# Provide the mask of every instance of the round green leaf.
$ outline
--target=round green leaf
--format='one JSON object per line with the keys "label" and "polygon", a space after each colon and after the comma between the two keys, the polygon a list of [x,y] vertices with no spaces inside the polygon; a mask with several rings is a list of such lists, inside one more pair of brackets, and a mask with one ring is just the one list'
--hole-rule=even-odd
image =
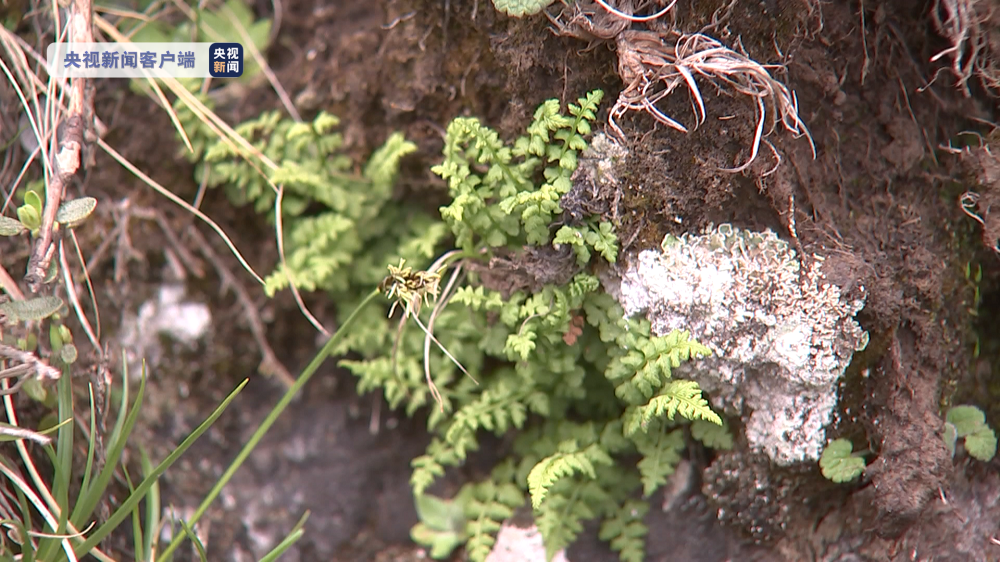
{"label": "round green leaf", "polygon": [[41,224],[40,213],[33,207],[27,204],[18,208],[17,211],[18,219],[23,226],[32,231],[40,228]]}
{"label": "round green leaf", "polygon": [[90,197],[86,197],[63,202],[57,212],[56,219],[59,223],[69,226],[73,226],[81,222],[89,216],[94,210],[97,204],[97,199]]}
{"label": "round green leaf", "polygon": [[951,407],[946,416],[947,422],[955,426],[959,438],[969,435],[978,431],[985,426],[985,415],[982,410],[974,406],[966,405]]}
{"label": "round green leaf", "polygon": [[43,205],[41,198],[37,192],[30,190],[25,193],[24,200],[24,205],[32,207],[39,215],[42,213]]}
{"label": "round green leaf", "polygon": [[73,363],[77,360],[78,356],[78,351],[74,344],[68,343],[61,348],[60,353],[60,358],[62,362],[68,365]]}
{"label": "round green leaf", "polygon": [[38,402],[44,403],[48,397],[48,392],[41,382],[33,377],[25,381],[24,385],[21,388],[29,397]]}
{"label": "round green leaf", "polygon": [[823,476],[836,483],[848,482],[856,478],[864,471],[865,463],[863,459],[852,455],[853,446],[848,439],[838,439],[831,442],[824,450],[821,456],[820,465]]}
{"label": "round green leaf", "polygon": [[52,283],[56,278],[59,272],[59,260],[52,260],[46,273],[46,276],[43,282],[46,285]]}
{"label": "round green leaf", "polygon": [[432,530],[439,531],[462,531],[466,525],[462,506],[457,502],[443,499],[427,494],[415,495],[415,505],[419,520]]}
{"label": "round green leaf", "polygon": [[997,438],[995,433],[988,426],[977,432],[966,436],[965,441],[965,447],[971,456],[983,462],[988,462],[995,456],[997,447]]}

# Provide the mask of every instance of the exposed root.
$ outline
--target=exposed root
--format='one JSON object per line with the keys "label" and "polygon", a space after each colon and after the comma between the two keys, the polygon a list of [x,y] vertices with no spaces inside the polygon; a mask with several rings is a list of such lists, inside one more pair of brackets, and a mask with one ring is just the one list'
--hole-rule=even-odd
{"label": "exposed root", "polygon": [[775,127],[779,122],[797,138],[807,136],[815,158],[815,148],[809,131],[798,115],[797,97],[784,84],[772,77],[767,67],[703,34],[685,35],[674,33],[677,37],[672,46],[661,33],[628,30],[618,35],[619,73],[626,86],[609,114],[609,124],[618,137],[625,136],[615,121],[629,111],[645,111],[661,123],[682,132],[688,133],[689,129],[659,109],[657,103],[672,93],[680,86],[685,86],[689,93],[695,118],[694,129],[706,120],[707,114],[704,101],[695,77],[707,79],[713,84],[725,86],[738,93],[753,98],[757,106],[757,124],[750,159],[740,167],[725,170],[738,173],[749,167],[758,155],[764,133],[768,104],[776,111]]}
{"label": "exposed root", "polygon": [[[587,1],[565,8],[556,16],[548,15],[556,34],[595,41],[615,41],[618,55],[618,72],[625,86],[608,116],[609,127],[619,139],[624,139],[624,133],[617,121],[631,110],[645,112],[664,125],[685,133],[690,129],[660,109],[657,104],[681,86],[687,89],[695,116],[694,129],[707,120],[707,111],[698,81],[706,79],[720,89],[751,97],[756,105],[756,129],[750,157],[744,164],[724,171],[739,172],[747,169],[756,159],[763,140],[779,123],[796,138],[805,136],[809,141],[815,158],[815,146],[806,126],[799,116],[796,96],[789,88],[772,76],[769,69],[776,67],[763,65],[753,60],[744,52],[732,49],[704,33],[685,34],[675,30],[637,30],[629,28],[633,22],[646,20],[630,15],[634,12],[631,0],[625,0],[616,10],[602,1],[597,4]],[[768,106],[775,114],[771,130],[765,133]],[[707,29],[711,28],[727,16],[724,9],[722,15],[716,13]],[[674,7],[672,2],[657,14],[664,13]]]}
{"label": "exposed root", "polygon": [[994,56],[1000,56],[1000,45],[991,45],[989,38],[993,11],[989,1],[977,0],[935,0],[931,15],[937,32],[951,43],[950,47],[932,57],[931,62],[948,57],[951,61],[951,70],[957,79],[957,85],[967,97],[971,95],[968,82],[973,76],[977,76],[987,90],[996,95],[1000,95],[1000,62],[994,60]]}

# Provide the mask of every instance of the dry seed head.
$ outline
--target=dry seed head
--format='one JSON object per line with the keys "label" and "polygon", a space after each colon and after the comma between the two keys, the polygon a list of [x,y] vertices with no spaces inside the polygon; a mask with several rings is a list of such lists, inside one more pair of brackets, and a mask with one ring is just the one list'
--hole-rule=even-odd
{"label": "dry seed head", "polygon": [[404,317],[419,315],[422,305],[432,299],[436,300],[439,295],[440,274],[423,271],[414,271],[409,267],[404,267],[405,260],[401,259],[399,266],[388,265],[389,274],[380,284],[379,289],[386,294],[387,298],[394,301],[389,313],[390,318],[393,314],[397,305],[402,304],[404,308]]}

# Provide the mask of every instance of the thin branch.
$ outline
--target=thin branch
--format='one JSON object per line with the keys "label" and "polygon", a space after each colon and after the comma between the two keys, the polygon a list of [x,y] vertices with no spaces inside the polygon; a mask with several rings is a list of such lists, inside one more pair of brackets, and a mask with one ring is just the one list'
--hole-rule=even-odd
{"label": "thin branch", "polygon": [[[53,173],[46,186],[46,196],[41,219],[41,227],[30,258],[25,279],[29,289],[35,294],[39,291],[56,251],[53,234],[56,221],[56,215],[66,193],[66,186],[82,164],[81,155],[84,149],[84,142],[93,135],[93,88],[84,78],[73,78],[66,119],[60,123],[55,136],[52,141],[55,154],[49,164]],[[70,43],[93,43],[91,0],[73,0],[68,23]]]}

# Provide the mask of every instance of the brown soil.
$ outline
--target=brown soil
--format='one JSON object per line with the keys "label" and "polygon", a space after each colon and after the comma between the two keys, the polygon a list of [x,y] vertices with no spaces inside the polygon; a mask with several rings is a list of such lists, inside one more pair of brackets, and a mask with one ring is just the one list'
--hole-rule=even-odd
{"label": "brown soil", "polygon": [[[986,465],[959,455],[953,461],[940,438],[942,407],[954,401],[980,404],[995,426],[1000,414],[1000,341],[996,321],[998,264],[993,248],[1000,240],[1000,138],[983,125],[997,114],[997,101],[978,89],[965,98],[948,73],[929,60],[949,44],[933,32],[927,2],[855,2],[678,0],[672,25],[693,33],[712,24],[714,36],[730,45],[739,38],[749,57],[786,66],[775,73],[794,93],[815,147],[776,128],[752,167],[739,175],[719,170],[746,162],[754,137],[754,103],[703,87],[707,120],[686,135],[637,113],[619,120],[631,150],[622,195],[612,211],[627,249],[654,247],[665,236],[724,222],[752,229],[771,227],[810,253],[825,254],[827,276],[847,290],[868,293],[860,320],[872,339],[845,376],[837,424],[828,436],[867,440],[873,461],[861,483],[836,486],[822,479],[814,466],[781,471],[740,450],[715,458],[691,455],[701,472],[675,511],[650,513],[649,560],[997,560],[1000,555],[1000,459]],[[589,41],[550,32],[544,16],[515,20],[496,13],[489,1],[382,0],[355,2],[284,2],[280,34],[268,60],[305,118],[322,109],[340,116],[350,154],[362,159],[397,129],[420,147],[405,163],[399,195],[431,206],[444,200],[443,183],[428,171],[441,154],[443,129],[457,115],[477,116],[509,137],[524,129],[538,103],[553,97],[568,103],[596,87],[605,89],[604,115],[622,88],[614,39],[621,30],[602,29]],[[206,518],[210,560],[239,560],[287,531],[306,508],[312,512],[295,559],[304,561],[416,559],[407,535],[415,519],[408,485],[409,463],[426,442],[419,420],[396,419],[383,403],[354,393],[352,377],[327,366],[306,398],[286,413]],[[205,266],[188,268],[190,297],[212,303],[214,334],[197,349],[174,348],[153,378],[146,433],[154,457],[180,440],[244,377],[252,378],[238,411],[229,412],[166,478],[164,504],[193,509],[283,390],[277,382],[254,375],[260,357],[233,296],[218,289],[218,274]],[[190,167],[163,149],[176,143],[169,121],[155,106],[108,82],[98,92],[98,114],[113,126],[108,141],[154,178],[190,200],[197,191]],[[154,221],[134,219],[129,231],[137,259],[120,250],[94,270],[102,312],[115,326],[163,284],[172,253]],[[305,364],[315,350],[315,335],[287,294],[270,301],[246,283],[268,326],[268,339],[290,371]],[[104,156],[75,190],[159,212],[182,234],[192,221]],[[275,264],[269,229],[249,209],[233,210],[218,191],[206,197],[206,211],[234,236],[259,272]],[[236,121],[279,106],[273,92],[262,86],[219,112]],[[80,243],[92,253],[125,212],[106,205]],[[681,89],[661,102],[661,111],[693,128],[690,99]],[[569,551],[573,562],[616,558],[590,534]],[[970,261],[984,267],[978,316],[964,271]],[[332,323],[333,304],[311,296],[308,304],[323,322]],[[965,130],[982,134],[968,151],[949,150]],[[212,237],[214,250],[239,278],[241,269]],[[523,256],[512,256],[497,267],[524,271]],[[966,214],[958,203],[965,192],[975,193],[975,203]],[[530,272],[512,283],[535,284],[544,274]],[[260,1],[259,15],[270,16],[271,3]],[[368,431],[373,416],[381,421],[378,433]],[[971,349],[978,336],[981,352],[975,360]]]}

